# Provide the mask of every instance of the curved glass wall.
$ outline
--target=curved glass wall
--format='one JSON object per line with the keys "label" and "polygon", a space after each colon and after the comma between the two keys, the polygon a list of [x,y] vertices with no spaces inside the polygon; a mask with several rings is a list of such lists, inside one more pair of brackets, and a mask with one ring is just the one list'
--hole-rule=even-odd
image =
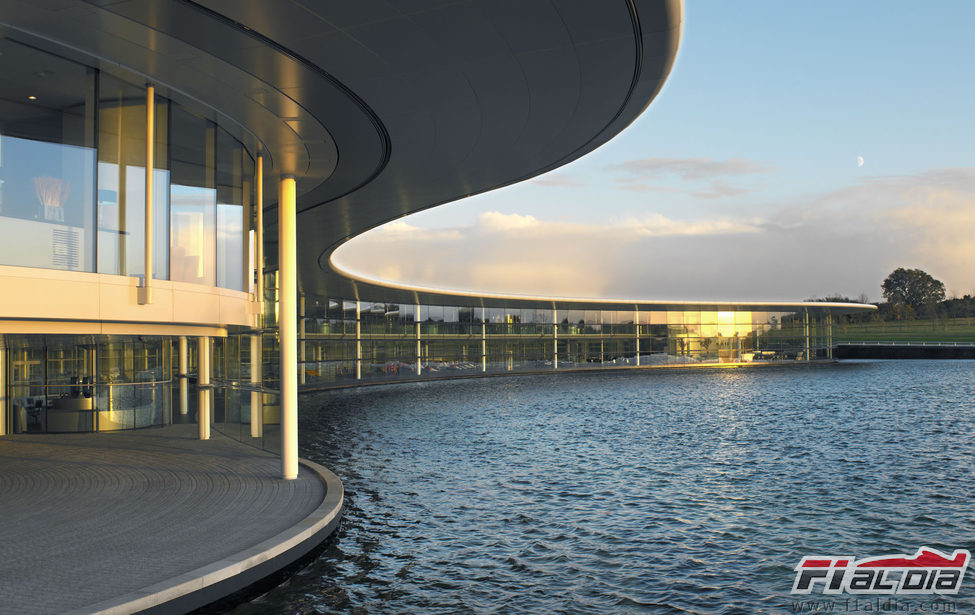
{"label": "curved glass wall", "polygon": [[670,311],[565,310],[412,305],[365,302],[328,299],[311,301],[304,321],[304,384],[340,384],[347,381],[445,376],[466,374],[610,367],[806,360],[827,355],[826,313],[809,315],[799,312],[722,311],[718,310]]}
{"label": "curved glass wall", "polygon": [[[129,82],[7,38],[0,40],[0,264],[134,276],[145,275],[145,197],[147,128],[146,87],[136,79]],[[153,143],[153,277],[247,291],[251,221],[253,160],[242,144],[200,111],[191,109],[156,95]]]}
{"label": "curved glass wall", "polygon": [[[299,320],[299,387],[305,390],[370,383],[487,375],[609,369],[642,369],[662,367],[782,364],[832,358],[832,326],[837,316],[829,307],[811,305],[791,311],[726,310],[718,307],[689,310],[610,310],[544,309],[513,307],[486,308],[444,305],[417,305],[305,296]],[[213,339],[212,369],[213,401],[212,426],[217,432],[270,451],[278,451],[280,430],[279,386],[280,380],[274,273],[266,276],[265,329],[233,329],[226,338]]]}
{"label": "curved glass wall", "polygon": [[[406,379],[485,373],[656,366],[758,363],[774,361],[800,361],[831,357],[833,315],[828,307],[812,306],[791,311],[728,310],[718,307],[689,310],[653,310],[547,309],[512,307],[487,308],[445,305],[417,305],[307,296],[303,300],[304,313],[299,315],[299,378],[305,386],[328,386],[375,380]],[[262,339],[265,352],[276,347],[274,274],[267,275],[266,325]],[[273,354],[264,370],[264,383],[271,389],[276,387]]]}
{"label": "curved glass wall", "polygon": [[0,263],[79,271],[93,271],[92,249],[94,238],[95,117],[96,71],[37,50],[6,38],[0,38],[0,234]]}
{"label": "curved glass wall", "polygon": [[8,395],[12,433],[51,433],[125,430],[167,424],[171,419],[171,379],[172,365],[169,339],[160,337],[58,336],[8,335],[6,339]]}

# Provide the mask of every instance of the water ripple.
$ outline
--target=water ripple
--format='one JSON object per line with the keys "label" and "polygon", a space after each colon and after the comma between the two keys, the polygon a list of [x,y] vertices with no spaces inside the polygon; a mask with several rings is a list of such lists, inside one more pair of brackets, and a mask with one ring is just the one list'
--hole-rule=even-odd
{"label": "water ripple", "polygon": [[[921,545],[975,550],[973,523],[975,384],[972,361],[851,362],[830,367],[570,375],[409,384],[322,393],[301,398],[301,454],[334,470],[346,484],[347,508],[341,527],[318,559],[281,586],[234,613],[779,613],[791,611],[793,567],[803,555],[837,553],[861,556],[909,552]],[[975,612],[970,581],[957,597],[957,612]]]}

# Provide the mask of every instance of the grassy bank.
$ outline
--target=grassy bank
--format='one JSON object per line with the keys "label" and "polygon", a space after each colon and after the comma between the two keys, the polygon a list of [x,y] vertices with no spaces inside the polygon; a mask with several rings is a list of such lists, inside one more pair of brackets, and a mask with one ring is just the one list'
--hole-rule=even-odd
{"label": "grassy bank", "polygon": [[943,342],[975,342],[975,318],[946,318],[944,319],[925,319],[921,320],[856,323],[840,323],[833,326],[833,342],[862,341],[920,341]]}

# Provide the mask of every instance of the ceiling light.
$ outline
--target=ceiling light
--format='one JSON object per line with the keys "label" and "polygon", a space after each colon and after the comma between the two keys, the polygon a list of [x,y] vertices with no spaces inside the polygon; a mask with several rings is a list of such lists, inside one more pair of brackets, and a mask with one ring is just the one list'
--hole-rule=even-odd
{"label": "ceiling light", "polygon": [[31,101],[37,100],[37,97],[34,95],[30,95],[26,98],[28,98],[28,100],[33,100]]}

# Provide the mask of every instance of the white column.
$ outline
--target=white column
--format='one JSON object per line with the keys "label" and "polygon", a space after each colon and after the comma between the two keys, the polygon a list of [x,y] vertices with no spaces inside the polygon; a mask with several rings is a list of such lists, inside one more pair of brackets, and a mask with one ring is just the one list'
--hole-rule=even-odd
{"label": "white column", "polygon": [[832,360],[833,356],[833,345],[832,322],[832,317],[831,313],[828,309],[826,313],[827,325],[827,358]]}
{"label": "white column", "polygon": [[144,211],[145,216],[144,227],[144,279],[137,292],[137,298],[140,305],[150,304],[152,300],[151,284],[153,265],[153,181],[154,159],[155,112],[154,97],[154,86],[150,84],[146,88],[146,123],[145,186]]}
{"label": "white column", "polygon": [[253,212],[251,200],[253,191],[251,178],[245,177],[243,171],[243,162],[247,155],[242,149],[238,154],[234,156],[233,162],[234,174],[240,173],[241,179],[241,227],[244,239],[241,243],[241,273],[243,284],[242,291],[249,293],[253,292],[251,284],[253,272],[251,265],[253,254],[253,246],[250,241],[252,228],[251,223]]}
{"label": "white column", "polygon": [[296,256],[296,180],[292,177],[281,177],[278,206],[279,250],[279,325],[281,388],[280,396],[281,412],[281,438],[282,474],[284,479],[296,479],[298,474],[297,435],[297,289]]}
{"label": "white column", "polygon": [[198,363],[197,367],[198,375],[198,429],[199,439],[207,441],[210,437],[210,353],[210,337],[198,337]]}
{"label": "white column", "polygon": [[7,419],[8,415],[7,408],[8,406],[6,392],[7,388],[6,383],[7,353],[4,340],[2,335],[0,335],[0,436],[7,435]]}
{"label": "white column", "polygon": [[178,350],[179,398],[179,415],[187,415],[188,411],[188,341],[186,336],[180,336]]}
{"label": "white column", "polygon": [[808,362],[810,359],[810,329],[809,314],[807,308],[804,312],[804,322],[805,344],[805,358]]}
{"label": "white column", "polygon": [[635,339],[636,359],[635,364],[639,366],[641,362],[640,351],[640,324],[639,311],[638,309],[634,311]]}
{"label": "white column", "polygon": [[263,156],[259,153],[256,158],[255,183],[255,275],[255,299],[258,303],[256,328],[264,327],[263,317],[264,313],[264,274],[263,263],[264,259],[263,234]]}
{"label": "white column", "polygon": [[263,433],[263,347],[264,305],[264,272],[263,265],[264,253],[263,242],[263,155],[258,152],[255,162],[255,217],[254,274],[255,278],[254,293],[255,309],[254,328],[258,331],[251,336],[251,384],[256,387],[262,387],[261,391],[251,391],[251,421],[250,425],[251,437],[261,437]]}
{"label": "white column", "polygon": [[299,306],[298,331],[298,363],[299,384],[305,384],[306,380],[305,357],[306,359],[305,326],[305,299],[303,295],[300,295],[298,300]]}
{"label": "white column", "polygon": [[[87,372],[90,378],[90,389],[93,407],[97,410],[97,382],[98,378],[97,361],[97,355],[96,346],[93,344],[88,352],[89,368]],[[99,418],[100,412],[96,411],[93,414],[93,429],[95,432],[99,431]]]}
{"label": "white column", "polygon": [[[262,372],[262,340],[260,334],[251,334],[250,339],[250,353],[251,361],[250,382],[253,387],[261,387],[263,383]],[[250,435],[255,438],[263,436],[263,414],[262,410],[263,398],[263,391],[251,391],[250,408]]]}
{"label": "white column", "polygon": [[481,328],[481,371],[486,373],[487,362],[486,333],[486,309],[482,307]]}
{"label": "white column", "polygon": [[558,369],[558,311],[553,306],[553,369]]}
{"label": "white column", "polygon": [[600,366],[605,362],[605,355],[604,340],[605,330],[603,327],[603,314],[602,310],[599,311],[600,335]]}
{"label": "white column", "polygon": [[420,306],[418,303],[415,307],[415,329],[416,351],[416,373],[419,377],[422,371],[421,337],[420,310]]}
{"label": "white column", "polygon": [[358,299],[355,303],[355,366],[356,380],[361,380],[362,347],[361,340],[361,305]]}

